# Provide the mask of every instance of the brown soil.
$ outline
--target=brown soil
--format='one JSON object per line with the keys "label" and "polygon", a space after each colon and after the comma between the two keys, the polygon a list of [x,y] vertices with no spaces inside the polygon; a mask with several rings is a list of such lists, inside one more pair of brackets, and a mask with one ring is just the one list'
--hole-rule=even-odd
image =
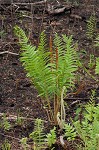
{"label": "brown soil", "polygon": [[[34,44],[38,45],[39,34],[40,36],[41,31],[45,30],[48,37],[49,38],[50,33],[53,37],[54,32],[61,34],[73,35],[74,42],[78,41],[78,51],[80,54],[81,59],[84,63],[90,73],[98,79],[94,72],[95,67],[94,65],[92,69],[88,68],[89,55],[94,53],[95,57],[99,56],[98,49],[94,50],[93,49],[91,41],[87,39],[86,34],[86,27],[87,21],[90,16],[94,10],[95,11],[97,23],[96,24],[96,33],[99,33],[99,4],[98,0],[78,0],[70,6],[71,10],[71,15],[69,10],[57,15],[49,15],[45,10],[46,6],[43,4],[37,4],[33,5],[33,10],[30,10],[30,8],[26,8],[22,10],[20,9],[16,10],[16,6],[12,5],[13,6],[5,6],[3,10],[1,10],[0,19],[0,27],[2,32],[4,30],[5,34],[0,35],[0,52],[4,52],[7,51],[12,53],[4,53],[0,55],[0,88],[0,118],[2,123],[2,116],[5,112],[12,126],[10,130],[6,132],[1,126],[0,133],[0,147],[6,138],[11,144],[11,150],[19,150],[23,149],[20,143],[20,139],[24,137],[29,137],[29,134],[33,131],[34,125],[34,119],[39,118],[43,119],[45,123],[45,133],[49,131],[52,126],[48,120],[46,112],[35,88],[26,76],[26,74],[19,60],[19,56],[20,51],[17,44],[17,40],[13,33],[13,28],[16,24],[22,27],[29,35],[30,40]],[[75,91],[78,91],[78,93],[72,94],[69,95],[68,99],[65,99],[68,104],[69,108],[66,112],[67,116],[67,122],[70,115],[71,116],[74,117],[74,112],[77,107],[79,102],[80,106],[82,103],[86,103],[89,101],[92,89],[96,90],[96,97],[95,101],[98,102],[98,97],[99,91],[98,82],[96,81],[90,76],[81,69],[77,74],[81,76],[80,82],[75,84]],[[20,125],[15,125],[15,116],[19,116],[23,117],[24,122]],[[57,140],[56,146],[54,144],[56,150],[62,150],[63,148]],[[74,150],[73,144],[68,142],[66,150]],[[65,0],[60,0],[61,4],[66,6],[67,4]],[[31,145],[31,141],[28,141],[29,145]],[[13,53],[18,54],[19,55],[11,54]],[[57,3],[53,5],[57,5]],[[28,148],[31,149],[31,147]]]}

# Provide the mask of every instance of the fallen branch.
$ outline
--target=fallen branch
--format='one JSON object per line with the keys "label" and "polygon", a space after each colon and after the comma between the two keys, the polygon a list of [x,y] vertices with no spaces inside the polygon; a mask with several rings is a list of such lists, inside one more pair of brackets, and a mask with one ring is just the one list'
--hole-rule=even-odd
{"label": "fallen branch", "polygon": [[67,100],[82,100],[80,101],[85,100],[89,100],[91,98],[84,98],[74,97],[76,98],[70,97],[72,98],[64,98],[65,102]]}
{"label": "fallen branch", "polygon": [[48,4],[48,9],[45,10],[47,11],[49,15],[57,15],[55,14],[65,13],[66,11],[70,13],[71,15],[71,6],[64,6],[58,5],[60,6],[55,6]]}
{"label": "fallen branch", "polygon": [[7,51],[3,51],[5,52],[0,52],[0,55],[5,54],[9,54],[18,56],[19,54]]}
{"label": "fallen branch", "polygon": [[30,4],[34,5],[46,3],[46,1],[44,0],[45,1],[33,2],[29,2],[31,3],[27,2],[23,3],[24,2],[20,3],[16,2],[17,3],[13,3],[11,4],[22,5],[32,5]]}
{"label": "fallen branch", "polygon": [[21,5],[22,4],[28,5],[26,4],[41,4],[46,2],[46,0],[37,2],[33,2],[33,0],[29,1],[30,0],[23,0],[25,1],[21,0],[19,1],[21,2],[17,1],[19,2],[16,1],[16,2],[9,0],[1,0],[0,3],[0,4],[5,5],[17,4]]}
{"label": "fallen branch", "polygon": [[[14,115],[9,115],[5,117],[7,118],[5,119],[12,121],[10,120],[16,121],[18,119],[18,116]],[[19,117],[21,119],[31,121],[35,121],[35,119],[27,117]],[[0,117],[3,117],[4,115],[4,113],[0,113]],[[44,122],[46,123],[49,122],[45,120]]]}

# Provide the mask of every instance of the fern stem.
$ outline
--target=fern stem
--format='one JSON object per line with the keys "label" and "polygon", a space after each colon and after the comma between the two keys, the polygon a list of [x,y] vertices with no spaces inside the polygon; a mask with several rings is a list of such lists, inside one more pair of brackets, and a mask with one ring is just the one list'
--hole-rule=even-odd
{"label": "fern stem", "polygon": [[[47,94],[46,97],[46,99],[48,107],[48,109],[45,109],[47,113],[47,115],[49,119],[50,122],[54,120],[53,114],[50,103],[50,99],[49,101]],[[44,106],[44,101],[42,99],[43,104]],[[49,110],[49,111],[48,112],[48,110]]]}
{"label": "fern stem", "polygon": [[[59,104],[60,106],[59,102],[59,98],[58,94],[56,93],[54,97],[54,121],[56,125],[57,123],[57,114],[59,111]],[[56,63],[55,61],[56,65],[56,72],[58,68],[58,48],[56,46],[56,52],[55,50],[56,54]],[[58,75],[56,78],[56,91],[57,93],[58,86]]]}

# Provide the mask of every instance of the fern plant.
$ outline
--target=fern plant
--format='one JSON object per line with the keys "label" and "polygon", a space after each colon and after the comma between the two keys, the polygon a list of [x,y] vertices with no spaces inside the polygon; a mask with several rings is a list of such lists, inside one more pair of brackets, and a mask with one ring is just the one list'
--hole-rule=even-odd
{"label": "fern plant", "polygon": [[1,150],[11,150],[11,144],[7,141],[9,140],[5,140],[1,147]]}
{"label": "fern plant", "polygon": [[56,127],[54,127],[51,131],[50,129],[50,133],[47,134],[47,138],[48,146],[51,147],[53,143],[54,144],[56,141]]}
{"label": "fern plant", "polygon": [[[21,56],[20,60],[22,63],[24,67],[27,72],[27,75],[31,80],[35,86],[38,91],[39,95],[42,99],[44,105],[47,101],[47,112],[51,112],[47,115],[49,115],[49,120],[53,121],[53,119],[56,124],[57,122],[57,114],[60,110],[60,105],[61,93],[64,86],[67,87],[65,91],[73,86],[73,82],[75,78],[75,72],[77,69],[77,59],[76,55],[75,48],[73,44],[72,36],[68,37],[64,34],[62,37],[57,34],[55,34],[54,42],[52,42],[52,37],[50,36],[49,48],[46,40],[46,36],[43,30],[42,34],[41,32],[40,41],[38,47],[34,46],[29,43],[28,39],[24,32],[20,27],[16,26],[15,26],[14,30],[16,35],[19,39],[19,43],[21,48]],[[53,106],[54,104],[54,111],[51,107],[52,100],[54,101]]]}
{"label": "fern plant", "polygon": [[34,144],[34,148],[35,150],[39,150],[43,148],[44,148],[45,140],[45,134],[43,132],[44,127],[43,122],[42,120],[37,118],[35,121],[34,127],[34,131],[28,136],[32,139],[33,139]]}
{"label": "fern plant", "polygon": [[95,36],[96,26],[96,20],[95,13],[93,13],[90,17],[88,21],[87,22],[87,30],[86,34],[89,39],[93,40],[94,36]]}
{"label": "fern plant", "polygon": [[20,140],[22,146],[24,150],[27,150],[28,145],[27,142],[27,137],[23,138]]}
{"label": "fern plant", "polygon": [[90,103],[88,103],[85,108],[86,112],[84,115],[84,119],[83,119],[80,124],[80,121],[76,121],[74,124],[75,128],[77,132],[77,133],[82,140],[83,144],[83,147],[82,145],[81,150],[95,150],[99,149],[99,104],[96,106],[93,105],[93,103],[88,104]]}
{"label": "fern plant", "polygon": [[64,138],[65,136],[69,142],[70,141],[74,140],[76,136],[76,132],[74,128],[75,127],[73,127],[69,124],[64,124],[64,128],[65,132]]}
{"label": "fern plant", "polygon": [[9,121],[7,119],[6,114],[3,115],[2,125],[5,131],[7,131],[11,129],[11,125]]}

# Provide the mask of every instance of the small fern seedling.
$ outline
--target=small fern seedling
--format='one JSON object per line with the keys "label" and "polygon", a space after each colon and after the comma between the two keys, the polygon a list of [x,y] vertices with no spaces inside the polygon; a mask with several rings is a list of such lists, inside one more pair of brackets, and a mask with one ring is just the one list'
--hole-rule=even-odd
{"label": "small fern seedling", "polygon": [[90,59],[88,65],[88,66],[90,69],[94,67],[95,63],[95,56],[91,54],[90,55]]}
{"label": "small fern seedling", "polygon": [[76,132],[74,127],[69,124],[64,124],[64,128],[65,132],[64,138],[65,136],[69,142],[70,141],[74,140],[76,136]]}
{"label": "small fern seedling", "polygon": [[95,36],[96,26],[96,18],[94,12],[90,17],[88,21],[87,22],[87,30],[86,34],[89,39],[93,40],[94,36]]}
{"label": "small fern seedling", "polygon": [[50,133],[47,134],[47,138],[48,146],[51,147],[53,143],[54,144],[56,141],[56,127],[54,127],[51,131],[50,129]]}
{"label": "small fern seedling", "polygon": [[7,141],[9,140],[5,140],[1,147],[1,150],[11,150],[11,144]]}
{"label": "small fern seedling", "polygon": [[45,147],[46,146],[44,146],[46,142],[45,141],[45,134],[43,132],[44,127],[43,122],[42,120],[37,118],[35,121],[34,126],[34,131],[28,136],[32,139],[33,139],[35,149],[39,150]]}
{"label": "small fern seedling", "polygon": [[27,150],[28,145],[27,142],[27,137],[23,138],[20,140],[21,144],[24,149],[25,150]]}
{"label": "small fern seedling", "polygon": [[6,114],[3,115],[3,120],[2,124],[5,131],[6,131],[10,130],[11,126],[11,125],[7,119],[6,116]]}

